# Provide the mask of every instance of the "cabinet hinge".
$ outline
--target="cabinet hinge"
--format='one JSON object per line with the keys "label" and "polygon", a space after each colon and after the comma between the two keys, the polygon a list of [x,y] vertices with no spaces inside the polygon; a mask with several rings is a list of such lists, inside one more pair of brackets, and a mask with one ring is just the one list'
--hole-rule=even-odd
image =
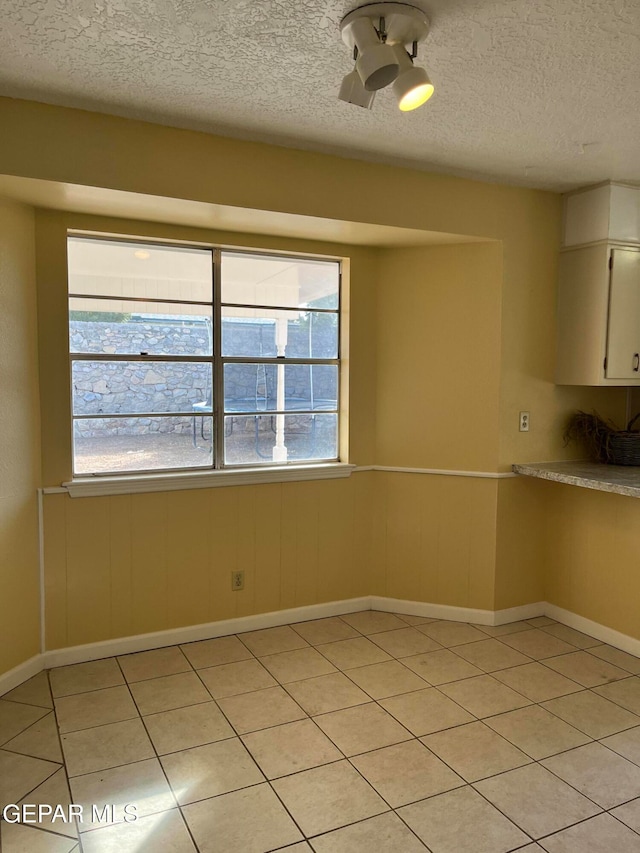
{"label": "cabinet hinge", "polygon": [[613,266],[613,254],[611,254],[609,258],[608,268],[611,270]]}
{"label": "cabinet hinge", "polygon": [[605,356],[603,365],[605,372],[607,368],[607,359]]}

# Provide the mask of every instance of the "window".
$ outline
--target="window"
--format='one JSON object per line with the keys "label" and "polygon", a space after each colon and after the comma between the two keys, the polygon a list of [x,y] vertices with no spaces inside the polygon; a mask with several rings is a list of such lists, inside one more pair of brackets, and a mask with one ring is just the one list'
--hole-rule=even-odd
{"label": "window", "polygon": [[78,236],[68,237],[69,328],[73,431],[73,468],[76,476],[336,461],[338,457],[340,354],[340,266],[338,261]]}

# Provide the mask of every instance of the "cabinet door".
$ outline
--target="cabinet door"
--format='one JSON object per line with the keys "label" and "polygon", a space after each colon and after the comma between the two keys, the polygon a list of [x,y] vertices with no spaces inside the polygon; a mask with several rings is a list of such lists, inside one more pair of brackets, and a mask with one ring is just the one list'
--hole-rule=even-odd
{"label": "cabinet door", "polygon": [[613,249],[610,280],[606,375],[607,379],[631,379],[638,380],[640,376],[640,252],[628,249]]}

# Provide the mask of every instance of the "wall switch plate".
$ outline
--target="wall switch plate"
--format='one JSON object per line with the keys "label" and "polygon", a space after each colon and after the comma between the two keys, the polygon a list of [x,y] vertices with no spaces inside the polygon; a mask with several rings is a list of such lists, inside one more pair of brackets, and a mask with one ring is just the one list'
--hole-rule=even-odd
{"label": "wall switch plate", "polygon": [[231,573],[232,585],[232,590],[235,591],[244,590],[244,571],[235,571]]}
{"label": "wall switch plate", "polygon": [[519,414],[519,432],[528,432],[530,428],[530,413],[522,410]]}

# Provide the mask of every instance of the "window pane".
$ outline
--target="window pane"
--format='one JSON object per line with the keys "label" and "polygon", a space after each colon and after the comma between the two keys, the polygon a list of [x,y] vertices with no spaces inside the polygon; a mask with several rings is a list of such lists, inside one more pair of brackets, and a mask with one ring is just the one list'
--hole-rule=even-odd
{"label": "window pane", "polygon": [[250,464],[317,460],[337,458],[337,414],[316,414],[312,415],[272,415],[226,416],[224,430],[225,460],[227,464]]}
{"label": "window pane", "polygon": [[[333,365],[290,364],[286,365],[264,364],[224,364],[224,375],[225,412],[255,412],[281,410],[333,410],[337,409],[338,367]],[[278,397],[278,386],[280,376],[282,398]]]}
{"label": "window pane", "polygon": [[182,412],[194,412],[212,411],[212,372],[210,363],[134,361],[81,361],[73,361],[72,370],[73,402],[73,415],[80,415]]}
{"label": "window pane", "polygon": [[69,329],[70,351],[78,353],[133,354],[203,356],[212,354],[212,311],[210,307],[168,303],[142,303],[123,300],[113,300],[78,298],[72,297],[69,301]]}
{"label": "window pane", "polygon": [[68,258],[69,290],[71,294],[96,295],[177,301],[182,300],[208,302],[212,301],[212,252],[208,250],[140,243],[68,237]]}
{"label": "window pane", "polygon": [[222,252],[222,302],[243,305],[257,305],[338,309],[339,265],[337,261],[326,261]]}
{"label": "window pane", "polygon": [[247,357],[275,357],[281,354],[291,358],[338,358],[338,314],[276,309],[250,309],[223,307],[222,312],[222,354],[226,356]]}
{"label": "window pane", "polygon": [[166,469],[212,467],[212,418],[170,417],[154,418],[113,418],[74,421],[74,474],[112,473]]}

